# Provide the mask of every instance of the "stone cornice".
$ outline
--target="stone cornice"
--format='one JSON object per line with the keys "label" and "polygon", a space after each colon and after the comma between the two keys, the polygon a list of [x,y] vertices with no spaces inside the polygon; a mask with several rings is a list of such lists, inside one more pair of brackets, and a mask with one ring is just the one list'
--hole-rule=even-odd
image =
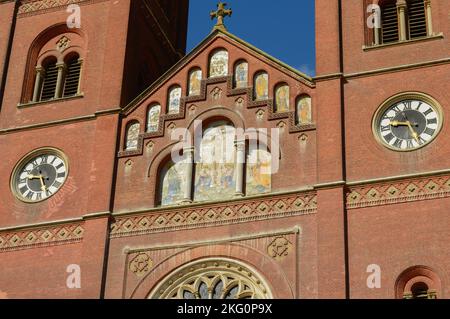
{"label": "stone cornice", "polygon": [[20,131],[32,130],[37,129],[50,127],[60,125],[70,124],[74,122],[90,121],[96,119],[101,116],[105,116],[115,114],[119,114],[120,110],[119,108],[114,108],[112,109],[102,110],[89,115],[74,117],[61,120],[52,121],[24,126],[14,127],[15,128],[0,129],[0,135],[8,134]]}

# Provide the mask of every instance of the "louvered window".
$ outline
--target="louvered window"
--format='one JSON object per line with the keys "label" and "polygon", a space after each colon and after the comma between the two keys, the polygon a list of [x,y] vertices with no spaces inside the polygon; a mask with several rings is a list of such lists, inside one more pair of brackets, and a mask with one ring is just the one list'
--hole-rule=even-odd
{"label": "louvered window", "polygon": [[423,0],[412,0],[408,2],[408,17],[409,29],[410,39],[413,39],[427,36],[427,21],[426,16],[425,5]]}
{"label": "louvered window", "polygon": [[45,75],[42,87],[42,91],[40,100],[42,101],[46,101],[54,98],[56,89],[58,73],[58,69],[56,65],[56,62],[50,62],[45,68]]}
{"label": "louvered window", "polygon": [[399,31],[398,16],[397,7],[395,1],[390,2],[383,6],[382,11],[382,43],[390,43],[399,41]]}
{"label": "louvered window", "polygon": [[74,96],[78,94],[78,90],[81,68],[81,63],[78,58],[78,56],[76,57],[71,59],[67,62],[66,69],[66,76],[65,80],[63,97],[69,97]]}

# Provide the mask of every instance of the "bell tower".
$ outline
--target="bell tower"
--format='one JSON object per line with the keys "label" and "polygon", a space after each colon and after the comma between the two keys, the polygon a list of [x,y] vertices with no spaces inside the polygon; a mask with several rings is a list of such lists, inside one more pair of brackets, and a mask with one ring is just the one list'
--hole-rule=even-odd
{"label": "bell tower", "polygon": [[[53,257],[45,258],[46,252],[36,252],[36,261],[42,265],[36,275],[41,277],[35,284],[50,287],[48,297],[101,297],[103,269],[109,218],[113,200],[113,177],[120,110],[184,56],[187,30],[188,1],[144,0],[91,0],[87,1],[1,0],[0,8],[0,147],[4,161],[0,169],[1,178],[0,185],[0,229],[11,234],[14,240],[0,243],[9,247],[9,260],[4,267],[13,270],[21,259],[15,253],[16,249],[62,241],[78,242],[51,253]],[[80,265],[86,277],[81,290],[64,290],[64,271],[53,279],[45,277],[55,268],[65,269],[62,259]],[[60,220],[71,225],[56,227],[66,229],[60,232],[50,226],[46,236],[36,231],[26,239],[16,232],[16,228],[31,228],[59,224]],[[33,291],[9,280],[8,275],[0,281],[9,293],[24,296],[24,291]],[[23,269],[24,273],[34,273],[31,269]],[[74,226],[81,221],[83,225]]]}

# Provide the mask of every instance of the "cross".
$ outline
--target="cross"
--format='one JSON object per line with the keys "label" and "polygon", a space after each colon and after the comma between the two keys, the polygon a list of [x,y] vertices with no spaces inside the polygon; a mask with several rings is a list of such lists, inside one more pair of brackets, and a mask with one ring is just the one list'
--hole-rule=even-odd
{"label": "cross", "polygon": [[217,6],[217,11],[211,11],[210,15],[212,20],[216,18],[217,18],[217,22],[215,26],[214,25],[214,29],[217,29],[226,31],[226,28],[223,22],[224,17],[229,16],[231,17],[232,13],[232,9],[224,9],[227,5],[227,3],[219,2]]}

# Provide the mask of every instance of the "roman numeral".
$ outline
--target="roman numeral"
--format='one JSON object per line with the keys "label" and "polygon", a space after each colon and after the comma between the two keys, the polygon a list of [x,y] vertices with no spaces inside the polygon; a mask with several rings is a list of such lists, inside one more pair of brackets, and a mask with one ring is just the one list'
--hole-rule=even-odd
{"label": "roman numeral", "polygon": [[404,110],[412,110],[412,101],[404,101],[403,104],[405,108]]}
{"label": "roman numeral", "polygon": [[400,139],[396,139],[393,145],[393,146],[397,148],[401,148],[402,140]]}
{"label": "roman numeral", "polygon": [[27,199],[31,200],[33,196],[35,193],[32,191],[30,191],[26,196]]}
{"label": "roman numeral", "polygon": [[426,117],[427,116],[433,112],[433,111],[431,108],[429,109],[423,113]]}
{"label": "roman numeral", "polygon": [[415,109],[415,110],[419,110],[420,108],[423,104],[424,103],[420,102],[419,103]]}
{"label": "roman numeral", "polygon": [[36,201],[37,200],[39,200],[37,201],[42,200],[42,194],[41,193],[37,193]]}
{"label": "roman numeral", "polygon": [[42,161],[41,164],[46,164],[48,160],[48,157],[45,155],[41,157]]}
{"label": "roman numeral", "polygon": [[383,138],[388,142],[389,143],[396,137],[391,133],[387,135]]}
{"label": "roman numeral", "polygon": [[430,128],[426,128],[424,132],[424,134],[426,134],[432,136],[434,135],[435,130],[434,130]]}
{"label": "roman numeral", "polygon": [[407,143],[407,148],[410,149],[414,148],[414,144],[413,144],[412,140],[408,140],[406,141]]}
{"label": "roman numeral", "polygon": [[57,178],[64,178],[65,176],[65,172],[61,172],[63,173],[58,173],[57,176]]}
{"label": "roman numeral", "polygon": [[19,190],[22,195],[28,190],[28,188],[26,185],[21,188]]}
{"label": "roman numeral", "polygon": [[427,120],[428,124],[437,124],[437,118],[435,118]]}
{"label": "roman numeral", "polygon": [[64,163],[60,163],[57,167],[56,165],[56,169],[59,169],[64,166]]}
{"label": "roman numeral", "polygon": [[398,105],[397,105],[393,107],[393,111],[397,113],[398,113],[402,112]]}
{"label": "roman numeral", "polygon": [[63,184],[57,181],[55,181],[52,186],[56,188],[58,188]]}
{"label": "roman numeral", "polygon": [[391,130],[390,126],[389,125],[387,126],[382,126],[381,128],[381,132],[386,132]]}

